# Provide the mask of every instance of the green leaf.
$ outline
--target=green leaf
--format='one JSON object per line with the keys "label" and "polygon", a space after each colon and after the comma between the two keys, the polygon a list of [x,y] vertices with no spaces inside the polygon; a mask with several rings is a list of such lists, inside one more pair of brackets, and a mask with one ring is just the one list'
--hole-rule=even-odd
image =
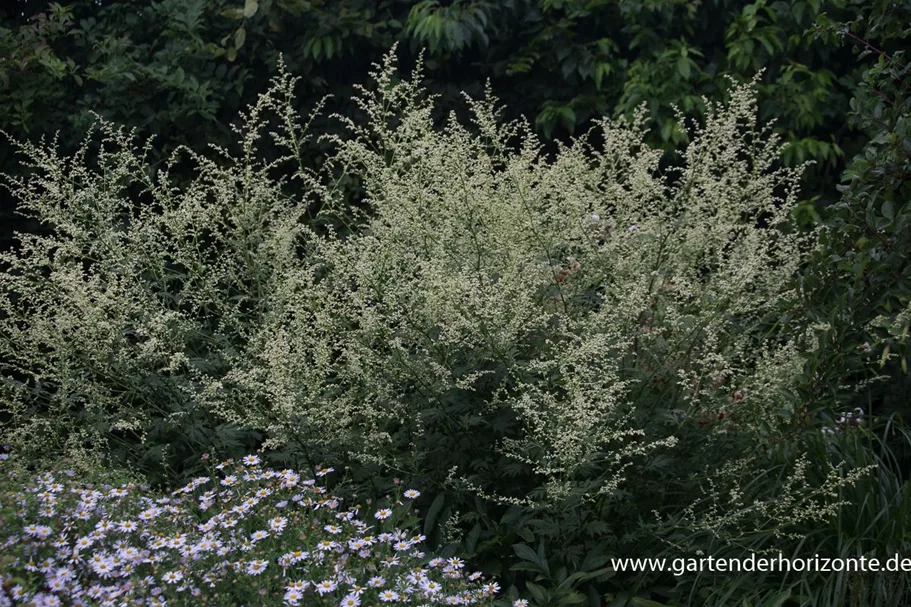
{"label": "green leaf", "polygon": [[318,60],[322,47],[322,40],[319,38],[315,39],[311,48],[313,58]]}
{"label": "green leaf", "polygon": [[538,603],[548,603],[547,594],[542,586],[535,584],[531,582],[526,582],[526,588],[531,595],[534,600]]}
{"label": "green leaf", "polygon": [[481,531],[480,524],[476,524],[469,533],[465,541],[466,551],[470,554],[475,552],[477,544]]}
{"label": "green leaf", "polygon": [[660,603],[650,600],[639,597],[635,597],[631,599],[631,603],[637,607],[669,607],[668,605]]}
{"label": "green leaf", "polygon": [[256,13],[258,9],[258,0],[245,0],[245,4],[243,10],[243,15],[245,18],[249,18],[253,17]]}
{"label": "green leaf", "polygon": [[444,505],[445,499],[443,494],[439,494],[431,504],[430,508],[429,508],[425,518],[424,531],[424,535],[430,536],[437,518]]}
{"label": "green leaf", "polygon": [[773,598],[768,604],[767,602],[767,607],[780,607],[787,601],[791,598],[791,590],[784,590]]}
{"label": "green leaf", "polygon": [[518,535],[530,543],[534,543],[535,537],[533,531],[528,527],[523,527],[518,533]]}
{"label": "green leaf", "polygon": [[234,38],[234,47],[237,51],[243,46],[246,38],[246,33],[245,29],[242,25],[235,33]]}
{"label": "green leaf", "polygon": [[686,57],[682,56],[677,59],[677,70],[683,79],[689,79],[691,73],[689,60]]}
{"label": "green leaf", "polygon": [[517,556],[525,560],[530,561],[534,563],[540,564],[539,559],[537,553],[533,549],[528,546],[524,544],[514,544],[513,549]]}
{"label": "green leaf", "polygon": [[894,205],[892,201],[888,200],[882,205],[882,210],[883,216],[889,220],[890,222],[894,220]]}
{"label": "green leaf", "polygon": [[538,573],[545,574],[545,571],[538,565],[534,563],[523,561],[510,566],[510,571],[532,571]]}
{"label": "green leaf", "polygon": [[572,592],[559,598],[560,604],[571,604],[569,605],[582,604],[587,602],[587,597],[579,592]]}
{"label": "green leaf", "polygon": [[568,106],[559,107],[558,113],[560,117],[560,121],[567,130],[572,131],[576,124],[576,115],[573,109]]}
{"label": "green leaf", "polygon": [[577,582],[583,582],[594,579],[604,580],[615,576],[616,572],[610,567],[607,567],[593,571],[582,571],[574,573],[561,582],[560,586],[570,587],[575,586]]}
{"label": "green leaf", "polygon": [[594,72],[593,77],[597,90],[600,90],[604,74],[603,64],[599,63],[595,68]]}
{"label": "green leaf", "polygon": [[235,7],[229,8],[221,12],[221,16],[231,19],[236,20],[242,19],[244,16],[244,10],[240,8]]}

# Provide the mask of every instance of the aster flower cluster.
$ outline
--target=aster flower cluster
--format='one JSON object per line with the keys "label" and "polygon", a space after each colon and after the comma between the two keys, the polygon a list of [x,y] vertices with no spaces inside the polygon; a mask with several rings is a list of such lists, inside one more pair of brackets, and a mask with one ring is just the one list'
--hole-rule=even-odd
{"label": "aster flower cluster", "polygon": [[[201,477],[163,497],[142,496],[142,488],[131,482],[117,486],[74,482],[72,472],[49,472],[29,476],[13,470],[6,456],[0,463],[0,522],[4,531],[0,538],[0,607],[31,604],[37,607],[105,605],[317,605],[352,607],[383,604],[424,605],[490,605],[500,586],[484,582],[481,573],[466,573],[461,558],[430,558],[420,549],[425,537],[397,527],[396,521],[405,515],[419,492],[411,488],[389,500],[389,505],[365,510],[358,504],[347,510],[314,479],[304,479],[292,470],[276,471],[262,467],[258,456],[246,456],[238,465],[230,460],[217,465],[211,478]],[[331,468],[322,468],[317,477],[333,472]]]}

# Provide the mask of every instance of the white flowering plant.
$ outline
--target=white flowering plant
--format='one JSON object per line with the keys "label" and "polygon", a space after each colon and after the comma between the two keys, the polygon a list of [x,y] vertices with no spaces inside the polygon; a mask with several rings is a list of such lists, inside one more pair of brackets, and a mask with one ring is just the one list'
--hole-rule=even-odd
{"label": "white flowering plant", "polygon": [[315,479],[305,479],[292,470],[276,471],[262,466],[259,456],[249,455],[240,462],[225,461],[213,467],[213,476],[201,477],[161,498],[135,482],[78,482],[70,469],[33,474],[17,468],[7,455],[0,462],[0,523],[4,532],[0,540],[0,606],[165,605],[319,605],[349,607],[387,604],[408,605],[491,605],[500,588],[496,582],[485,582],[481,573],[467,573],[464,559],[431,557],[420,548],[425,537],[400,525],[414,520],[411,502],[421,494],[414,489],[399,490],[381,503],[346,507],[318,481],[334,469],[321,467]]}
{"label": "white flowering plant", "polygon": [[[216,161],[182,148],[164,167],[149,167],[133,135],[100,120],[102,143],[95,165],[88,161],[89,140],[74,157],[61,157],[52,146],[19,145],[35,172],[9,185],[25,209],[54,227],[50,236],[22,235],[19,251],[0,254],[7,271],[0,275],[0,417],[0,438],[31,462],[70,456],[85,471],[106,460],[152,472],[162,460],[184,477],[196,473],[203,450],[229,457],[259,449],[297,469],[330,460],[359,469],[364,477],[395,474],[424,482],[443,500],[425,533],[436,546],[449,542],[484,551],[485,569],[515,575],[501,563],[521,541],[541,546],[540,576],[568,603],[579,602],[583,584],[600,581],[605,555],[663,543],[678,522],[728,543],[741,542],[773,525],[783,539],[808,520],[833,515],[839,488],[856,481],[825,460],[802,457],[817,416],[794,390],[825,327],[795,317],[799,296],[795,278],[818,241],[818,231],[795,231],[791,218],[803,167],[780,166],[781,143],[769,128],[756,129],[755,83],[732,84],[728,104],[709,103],[704,125],[693,125],[679,166],[665,167],[662,152],[645,146],[645,108],[632,119],[605,120],[549,158],[525,121],[501,124],[495,97],[469,101],[473,124],[464,127],[453,115],[441,129],[433,120],[433,99],[423,95],[420,62],[410,80],[396,80],[393,51],[357,99],[367,124],[339,116],[347,136],[324,136],[335,150],[317,170],[303,165],[299,144],[309,136],[293,105],[295,80],[284,69],[237,126],[240,155],[215,147]],[[194,179],[177,187],[169,173],[185,156],[194,162]],[[346,177],[362,183],[362,199],[348,200],[337,185]],[[258,160],[265,139],[280,151],[269,162]],[[711,482],[712,510],[702,509]]]}

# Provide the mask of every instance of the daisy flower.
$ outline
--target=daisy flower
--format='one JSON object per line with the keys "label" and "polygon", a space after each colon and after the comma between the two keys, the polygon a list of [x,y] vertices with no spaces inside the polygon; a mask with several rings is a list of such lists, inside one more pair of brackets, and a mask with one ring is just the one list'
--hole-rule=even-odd
{"label": "daisy flower", "polygon": [[420,496],[421,495],[419,491],[413,489],[409,489],[404,492],[403,496],[409,499],[414,499]]}
{"label": "daisy flower", "polygon": [[286,518],[278,516],[270,520],[269,524],[271,529],[275,533],[280,534],[286,528],[288,521]]}
{"label": "daisy flower", "polygon": [[374,515],[375,518],[379,520],[384,520],[393,514],[390,509],[379,509]]}
{"label": "daisy flower", "polygon": [[182,580],[184,576],[181,572],[177,571],[171,571],[166,573],[162,577],[163,581],[170,584],[174,584]]}
{"label": "daisy flower", "polygon": [[298,590],[302,592],[306,590],[311,584],[309,581],[299,580],[289,584],[285,590]]}
{"label": "daisy flower", "polygon": [[380,593],[379,596],[380,600],[384,602],[394,602],[399,600],[400,596],[399,594],[391,590],[387,590]]}
{"label": "daisy flower", "polygon": [[138,526],[135,522],[127,520],[128,521],[122,521],[118,524],[118,528],[121,532],[128,533],[138,530]]}
{"label": "daisy flower", "polygon": [[352,593],[343,598],[340,604],[341,607],[358,607],[360,604],[360,599],[357,595]]}
{"label": "daisy flower", "polygon": [[482,592],[488,595],[492,595],[496,594],[500,591],[500,587],[498,583],[494,582],[486,584],[482,587]]}
{"label": "daisy flower", "polygon": [[294,606],[298,605],[300,601],[303,597],[303,593],[296,589],[290,589],[286,591],[283,599],[286,604]]}
{"label": "daisy flower", "polygon": [[258,575],[263,572],[266,568],[268,564],[265,560],[255,560],[249,563],[246,570],[249,575]]}
{"label": "daisy flower", "polygon": [[255,455],[249,455],[244,457],[242,461],[243,461],[244,465],[249,466],[257,466],[260,462],[260,458]]}
{"label": "daisy flower", "polygon": [[331,580],[326,580],[319,583],[315,586],[316,590],[321,594],[319,595],[324,595],[332,591],[337,587],[336,583]]}
{"label": "daisy flower", "polygon": [[140,512],[138,516],[140,520],[147,522],[152,520],[161,513],[160,509],[154,507]]}

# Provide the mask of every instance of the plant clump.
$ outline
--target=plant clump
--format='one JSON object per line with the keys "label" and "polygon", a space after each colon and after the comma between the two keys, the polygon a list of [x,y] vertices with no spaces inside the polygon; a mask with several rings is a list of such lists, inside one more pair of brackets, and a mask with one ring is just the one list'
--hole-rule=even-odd
{"label": "plant clump", "polygon": [[[420,548],[425,537],[398,525],[412,517],[411,502],[420,492],[403,490],[382,503],[345,508],[315,479],[305,479],[291,469],[278,471],[260,466],[260,457],[251,454],[238,463],[227,461],[215,466],[211,477],[199,477],[167,496],[154,498],[136,484],[81,483],[70,470],[31,474],[10,469],[14,461],[4,458],[0,505],[5,531],[0,547],[0,605],[150,605],[325,605],[353,607],[363,604],[487,605],[498,590],[497,583],[480,584],[481,574],[464,572],[465,562],[457,558],[431,558]],[[316,478],[332,473],[333,468],[321,468]]]}

